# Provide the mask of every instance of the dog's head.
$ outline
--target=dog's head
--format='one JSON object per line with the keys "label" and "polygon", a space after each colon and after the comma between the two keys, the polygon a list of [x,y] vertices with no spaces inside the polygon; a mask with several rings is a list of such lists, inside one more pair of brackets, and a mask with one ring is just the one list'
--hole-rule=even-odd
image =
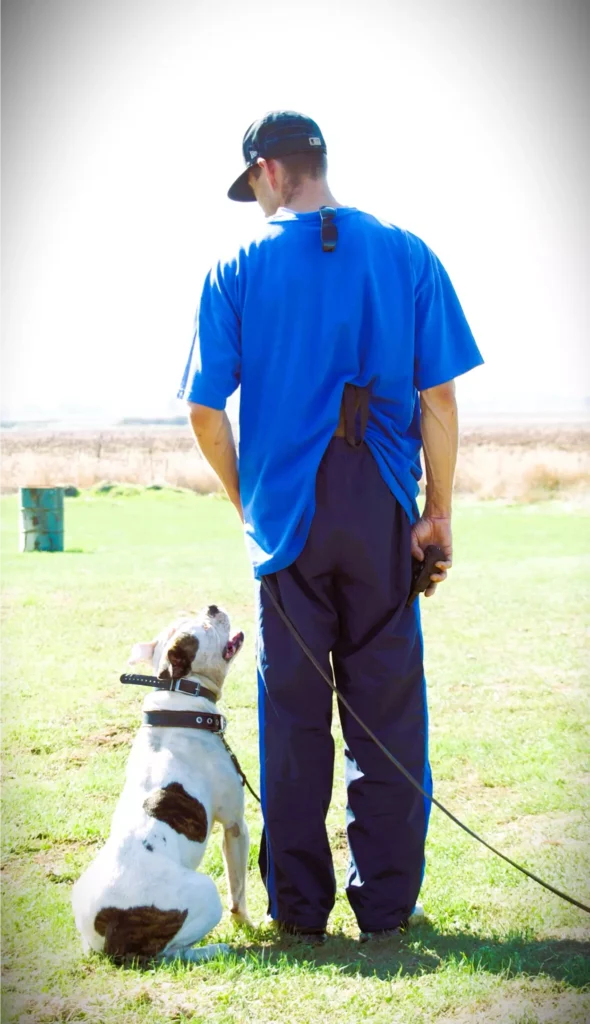
{"label": "dog's head", "polygon": [[221,688],[230,665],[241,648],[244,640],[244,634],[240,632],[230,638],[230,622],[227,613],[215,605],[210,605],[199,614],[193,615],[186,613],[181,615],[152,641],[134,644],[128,664],[133,665],[143,661],[151,661],[155,674],[162,679],[177,679],[192,675],[204,676]]}

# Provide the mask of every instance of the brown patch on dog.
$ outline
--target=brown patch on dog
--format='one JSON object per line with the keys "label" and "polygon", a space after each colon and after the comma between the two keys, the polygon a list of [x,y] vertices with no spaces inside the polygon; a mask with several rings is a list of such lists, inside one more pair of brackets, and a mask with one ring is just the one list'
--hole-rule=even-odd
{"label": "brown patch on dog", "polygon": [[94,926],[97,933],[105,938],[104,953],[114,958],[129,956],[153,957],[158,955],[179,931],[188,914],[188,910],[161,910],[152,905],[123,909],[112,907],[103,908],[96,916]]}
{"label": "brown patch on dog", "polygon": [[190,673],[191,668],[199,646],[199,640],[191,634],[180,634],[175,640],[173,644],[166,652],[161,662],[159,674],[159,679],[169,679],[171,675],[173,679],[179,679]]}
{"label": "brown patch on dog", "polygon": [[208,825],[206,810],[200,801],[188,794],[180,783],[174,782],[155,790],[144,800],[143,807],[147,814],[166,823],[177,832],[186,836],[189,840],[202,843],[206,840]]}
{"label": "brown patch on dog", "polygon": [[240,829],[238,823],[235,823],[226,829],[226,832],[236,838],[240,836]]}

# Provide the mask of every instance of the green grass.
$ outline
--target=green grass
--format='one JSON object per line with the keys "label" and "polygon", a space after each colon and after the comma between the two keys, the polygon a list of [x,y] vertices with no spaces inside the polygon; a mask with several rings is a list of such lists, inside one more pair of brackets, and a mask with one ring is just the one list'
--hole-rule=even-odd
{"label": "green grass", "polygon": [[[229,609],[235,629],[244,627],[248,641],[228,680],[225,696],[231,742],[254,785],[257,781],[257,734],[251,578],[240,530],[228,502],[185,493],[121,491],[66,500],[66,553],[18,555],[16,499],[3,498],[4,624],[4,703],[3,880],[4,1021],[25,1024],[83,1021],[303,1024],[321,1019],[346,1024],[416,1024],[479,1021],[521,1024],[582,1024],[590,1018],[590,920],[492,856],[434,809],[427,848],[427,871],[421,898],[432,920],[397,946],[368,950],[356,942],[357,928],[341,890],[330,922],[332,938],[320,951],[275,938],[267,927],[234,932],[225,918],[211,938],[232,942],[233,956],[201,966],[155,966],[150,970],[116,968],[98,956],[83,957],[70,910],[70,888],[106,836],[121,787],[129,745],[140,716],[142,694],[117,682],[133,642],[151,638],[178,611],[216,602]],[[590,903],[588,860],[587,645],[589,517],[555,503],[530,506],[463,504],[457,509],[455,566],[449,581],[423,608],[431,723],[431,751],[436,795],[476,831],[558,887]],[[263,922],[266,899],[256,866],[261,814],[248,794],[247,811],[252,837],[248,899],[254,921]],[[346,866],[341,756],[329,824],[340,888]],[[225,896],[219,834],[214,832],[204,865]]]}

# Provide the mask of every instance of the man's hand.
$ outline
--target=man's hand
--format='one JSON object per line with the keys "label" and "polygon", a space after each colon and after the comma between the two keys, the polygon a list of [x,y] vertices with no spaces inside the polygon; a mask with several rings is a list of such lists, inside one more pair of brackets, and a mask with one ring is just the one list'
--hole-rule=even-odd
{"label": "man's hand", "polygon": [[424,550],[431,544],[435,544],[441,547],[445,553],[446,560],[437,562],[436,566],[440,569],[439,573],[430,575],[431,583],[424,593],[426,597],[432,596],[435,592],[437,584],[444,581],[452,564],[452,542],[451,517],[441,517],[425,514],[412,526],[411,541],[411,550],[412,556],[421,562],[424,558]]}
{"label": "man's hand", "polygon": [[451,511],[453,479],[457,453],[458,439],[457,409],[454,380],[420,392],[421,418],[421,427],[426,475],[426,500],[423,515],[412,528],[411,554],[420,562],[424,560],[424,549],[431,544],[439,545],[445,553],[447,560],[436,562],[440,572],[431,576],[431,583],[425,592],[426,598],[433,595],[439,582],[443,582],[452,563]]}

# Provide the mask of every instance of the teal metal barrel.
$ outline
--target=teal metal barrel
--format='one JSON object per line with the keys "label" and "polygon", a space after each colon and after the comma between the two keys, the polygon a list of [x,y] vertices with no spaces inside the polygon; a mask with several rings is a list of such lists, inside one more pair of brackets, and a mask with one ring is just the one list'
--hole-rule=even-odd
{"label": "teal metal barrel", "polygon": [[20,491],[20,527],[19,552],[46,551],[56,552],[64,550],[64,488],[46,488],[22,487]]}

